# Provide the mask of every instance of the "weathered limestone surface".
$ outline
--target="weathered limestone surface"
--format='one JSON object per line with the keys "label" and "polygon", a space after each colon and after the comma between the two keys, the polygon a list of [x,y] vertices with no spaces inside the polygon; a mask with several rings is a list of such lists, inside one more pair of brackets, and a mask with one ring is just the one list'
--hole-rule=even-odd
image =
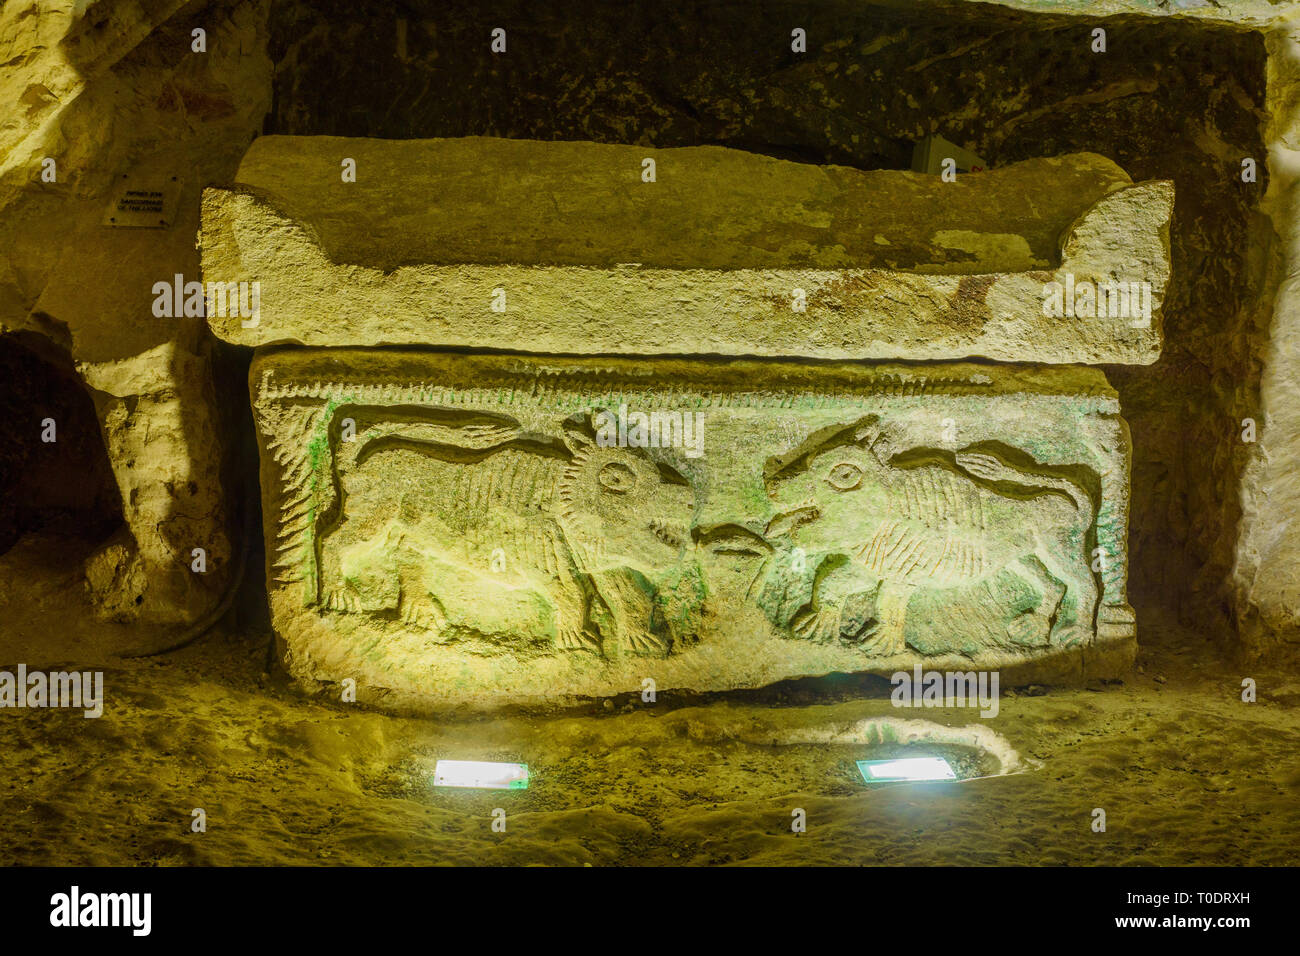
{"label": "weathered limestone surface", "polygon": [[1253,656],[1283,651],[1293,656],[1300,651],[1300,534],[1296,529],[1300,500],[1300,378],[1296,371],[1300,358],[1300,11],[1294,10],[1269,33],[1268,188],[1260,209],[1268,218],[1259,243],[1262,268],[1261,324],[1269,330],[1260,385],[1262,413],[1256,450],[1242,476],[1240,491],[1242,518],[1232,577],[1234,608],[1247,652]]}
{"label": "weathered limestone surface", "polygon": [[[179,273],[197,281],[200,263],[194,245],[204,184],[229,178],[270,104],[271,64],[265,53],[267,0],[221,0],[195,5],[172,0],[81,3],[15,0],[0,5],[0,162],[0,335],[35,332],[71,359],[92,397],[120,496],[124,527],[92,553],[84,567],[84,586],[94,617],[132,625],[127,646],[116,629],[96,631],[94,654],[148,650],[171,644],[183,629],[217,610],[236,582],[232,516],[238,509],[225,479],[230,452],[228,408],[217,402],[212,344],[200,315],[157,316],[152,286]],[[165,187],[175,192],[167,228],[117,229],[103,222],[124,177],[146,188]],[[61,631],[72,617],[86,614],[78,593],[46,630]],[[207,572],[196,575],[190,562],[195,547],[207,554]],[[205,29],[208,49],[192,51],[192,30]],[[32,588],[45,569],[32,569]],[[14,591],[30,582],[3,583]],[[43,396],[26,396],[38,409]]]}
{"label": "weathered limestone surface", "polygon": [[[945,184],[920,174],[805,165],[714,147],[659,150],[587,143],[537,143],[487,139],[384,141],[327,137],[262,137],[252,147],[232,188],[205,190],[201,241],[206,281],[260,283],[260,315],[255,324],[236,314],[208,316],[216,335],[239,344],[492,346],[518,350],[567,353],[661,353],[868,358],[948,359],[975,356],[1022,361],[1147,364],[1158,357],[1162,341],[1159,311],[1168,277],[1172,183],[1156,181],[1133,185],[1111,161],[1089,154],[1028,161]],[[1044,315],[1044,285],[1071,282],[1150,283],[1150,324],[1125,316]],[[344,158],[357,162],[357,183],[341,181]],[[655,160],[656,182],[642,182],[643,158]]]}
{"label": "weathered limestone surface", "polygon": [[255,358],[250,383],[260,437],[271,606],[288,669],[304,683],[356,680],[360,699],[413,710],[531,704],[639,690],[647,677],[659,688],[717,689],[756,686],[792,676],[933,666],[1011,668],[1023,679],[1064,679],[1122,673],[1134,654],[1134,618],[1125,596],[1129,443],[1115,395],[1097,370],[962,365],[805,367],[755,362],[535,359],[339,349],[270,351]]}
{"label": "weathered limestone surface", "polygon": [[[235,181],[270,199],[285,216],[310,228],[331,260],[387,270],[404,265],[533,264],[605,267],[624,262],[673,269],[729,269],[761,267],[875,268],[960,274],[1045,268],[1056,261],[1062,229],[1108,193],[1133,184],[1127,174],[1107,157],[1087,153],[1017,164],[937,187],[935,177],[897,170],[877,171],[785,161],[741,150],[710,146],[666,149],[587,142],[544,142],[486,137],[404,140],[315,136],[263,136],[254,141],[242,159]],[[357,182],[342,182],[340,160],[346,156],[357,160]],[[655,159],[656,182],[642,182],[643,160]]]}
{"label": "weathered limestone surface", "polygon": [[[1217,20],[1260,28],[1276,21],[1285,5],[1273,0],[1155,0],[992,0],[996,4],[1036,13],[1061,13],[1096,19],[1132,14],[1157,17]],[[886,0],[886,2],[909,2],[909,0]]]}
{"label": "weathered limestone surface", "polygon": [[[116,362],[85,365],[80,369],[92,391],[107,439],[106,446],[121,495],[132,503],[125,534],[109,540],[86,564],[87,589],[96,599],[96,613],[111,620],[137,621],[146,599],[153,620],[177,625],[196,620],[213,606],[214,593],[227,583],[226,571],[234,565],[233,546],[226,533],[228,503],[202,454],[213,454],[224,445],[208,362],[172,345],[162,345],[141,356]],[[204,549],[206,565],[223,573],[216,582],[191,570],[195,547]]]}

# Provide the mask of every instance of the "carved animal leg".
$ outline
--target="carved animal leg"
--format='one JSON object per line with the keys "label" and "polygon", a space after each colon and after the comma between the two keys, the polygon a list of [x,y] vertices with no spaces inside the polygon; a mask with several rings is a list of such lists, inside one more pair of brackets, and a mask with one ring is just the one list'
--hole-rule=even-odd
{"label": "carved animal leg", "polygon": [[600,636],[588,627],[586,611],[587,604],[584,592],[578,582],[557,581],[552,592],[555,601],[556,647],[562,650],[586,650],[599,653],[601,648]]}
{"label": "carved animal leg", "polygon": [[639,582],[634,571],[622,570],[592,576],[614,622],[614,640],[608,643],[608,648],[623,647],[637,654],[661,656],[668,654],[670,642],[666,636],[654,633],[652,628],[654,609],[650,586],[643,578]]}
{"label": "carved animal leg", "polygon": [[791,621],[791,632],[797,638],[818,643],[828,643],[835,640],[839,631],[840,607],[833,585],[845,564],[845,558],[834,556],[821,562],[817,569],[812,585],[809,605],[800,610]]}
{"label": "carved animal leg", "polygon": [[863,642],[862,646],[873,656],[890,656],[906,651],[905,627],[907,607],[916,587],[886,580],[881,585],[878,596],[877,615],[879,627],[873,635]]}
{"label": "carved animal leg", "polygon": [[878,614],[878,585],[869,591],[860,591],[847,595],[841,603],[839,619],[839,638],[841,642],[851,645],[860,645],[878,632],[881,626]]}
{"label": "carved animal leg", "polygon": [[860,645],[879,630],[879,620],[862,620],[863,595],[874,595],[879,589],[881,580],[854,563],[832,559],[822,563],[817,572],[813,587],[811,604],[794,617],[790,626],[795,637],[819,643],[830,643],[838,640]]}
{"label": "carved animal leg", "polygon": [[1067,647],[1091,641],[1095,633],[1094,620],[1099,592],[1085,549],[1077,560],[1067,565],[1058,556],[1081,553],[1077,541],[1071,540],[1068,532],[1063,532],[1053,541],[1050,547],[1039,549],[1038,556],[1052,574],[1065,582],[1066,592],[1061,601],[1050,640],[1057,645]]}
{"label": "carved animal leg", "polygon": [[362,540],[327,548],[322,559],[325,577],[330,586],[325,598],[326,607],[346,612],[382,615],[399,612],[402,599],[402,582],[396,554],[387,542],[387,536],[378,534]]}
{"label": "carved animal leg", "polygon": [[337,548],[332,546],[335,542],[332,535],[327,541],[318,564],[318,572],[320,576],[320,603],[325,610],[346,613],[361,613],[360,602],[355,592],[345,580],[337,555]]}
{"label": "carved animal leg", "polygon": [[446,616],[437,599],[427,592],[420,593],[414,588],[408,588],[403,581],[400,605],[400,614],[402,622],[417,629],[441,632],[446,624]]}
{"label": "carved animal leg", "polygon": [[807,608],[795,617],[792,622],[792,630],[795,636],[801,639],[821,643],[830,643],[838,637],[840,625],[840,607],[823,605],[812,608]]}
{"label": "carved animal leg", "polygon": [[1048,642],[1052,621],[1056,615],[1067,590],[1066,584],[1054,577],[1037,555],[1029,555],[1021,558],[1012,568],[1036,587],[1041,595],[1039,605],[1015,617],[1007,625],[1007,633],[1013,642],[1023,645],[1042,645]]}
{"label": "carved animal leg", "polygon": [[671,652],[698,643],[706,593],[702,570],[696,563],[658,578],[653,583],[652,619],[651,633],[664,634],[665,648]]}
{"label": "carved animal leg", "polygon": [[345,583],[340,582],[325,592],[322,602],[326,609],[346,613],[361,613],[361,608],[359,599]]}

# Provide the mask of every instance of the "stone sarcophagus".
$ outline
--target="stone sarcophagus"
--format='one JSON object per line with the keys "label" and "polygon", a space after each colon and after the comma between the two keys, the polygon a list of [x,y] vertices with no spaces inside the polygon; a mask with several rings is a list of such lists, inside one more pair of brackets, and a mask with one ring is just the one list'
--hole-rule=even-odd
{"label": "stone sarcophagus", "polygon": [[[936,206],[934,178],[803,167],[724,151],[458,141],[423,145],[444,162],[436,188],[394,190],[397,164],[420,145],[267,139],[254,146],[238,186],[206,194],[202,250],[209,283],[259,283],[258,314],[209,317],[218,335],[259,347],[249,380],[261,448],[268,582],[273,619],[289,671],[307,685],[355,679],[359,698],[410,711],[542,704],[642,690],[751,688],[789,677],[930,667],[999,669],[1030,683],[1119,675],[1132,663],[1136,620],[1126,598],[1129,441],[1116,396],[1100,370],[1059,362],[1148,362],[1160,351],[1159,305],[1168,276],[1168,183],[1133,184],[1101,157],[1067,157],[974,177]],[[734,194],[717,242],[699,240],[695,263],[682,237],[692,188],[721,209],[729,183],[751,183],[758,176],[772,202]],[[362,156],[386,185],[332,200],[316,166],[331,155]],[[600,231],[533,208],[545,175],[582,174],[549,181],[555,211],[603,196]],[[635,173],[645,152],[680,179],[657,208]],[[470,185],[491,181],[520,212],[505,231]],[[966,357],[1019,357],[1039,364],[886,361]],[[893,185],[921,211],[909,220],[881,190]],[[530,189],[501,183],[505,169],[531,171]],[[865,224],[839,207],[851,199],[880,222]],[[517,354],[447,352],[471,344]],[[436,205],[423,221],[410,195]],[[418,232],[422,221],[452,252]],[[386,216],[416,231],[403,239]],[[449,225],[458,208],[466,234]]]}

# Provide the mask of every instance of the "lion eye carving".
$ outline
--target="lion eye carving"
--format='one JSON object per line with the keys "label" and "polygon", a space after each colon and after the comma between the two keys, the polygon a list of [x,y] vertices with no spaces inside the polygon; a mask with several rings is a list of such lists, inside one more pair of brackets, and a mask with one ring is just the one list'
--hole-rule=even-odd
{"label": "lion eye carving", "polygon": [[846,462],[842,462],[831,469],[826,479],[827,483],[833,488],[839,491],[848,491],[858,487],[862,480],[863,473],[861,468],[854,464]]}
{"label": "lion eye carving", "polygon": [[597,477],[600,484],[604,489],[615,494],[626,494],[636,485],[636,476],[634,471],[627,465],[617,462],[611,462],[603,466],[600,470]]}

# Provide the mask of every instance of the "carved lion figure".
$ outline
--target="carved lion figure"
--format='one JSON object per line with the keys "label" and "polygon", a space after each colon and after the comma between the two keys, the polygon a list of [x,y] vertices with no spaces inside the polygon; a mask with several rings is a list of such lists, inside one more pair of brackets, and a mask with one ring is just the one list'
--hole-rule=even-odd
{"label": "carved lion figure", "polygon": [[[661,599],[657,583],[680,573],[689,540],[694,495],[684,478],[638,449],[597,447],[587,421],[568,422],[561,436],[531,434],[518,427],[457,425],[444,419],[435,430],[418,422],[375,428],[358,437],[359,449],[340,474],[344,518],[322,541],[324,604],[332,610],[394,617],[408,626],[441,633],[449,618],[490,620],[500,610],[499,633],[519,629],[524,618],[551,617],[555,647],[603,652],[667,653],[674,639],[674,594]],[[454,603],[465,613],[448,614]]]}
{"label": "carved lion figure", "polygon": [[[968,449],[954,453],[924,448],[898,455],[876,416],[869,416],[849,426],[820,432],[786,455],[768,462],[767,486],[777,514],[767,532],[821,561],[810,602],[791,623],[798,636],[821,641],[842,640],[859,644],[868,654],[886,656],[904,651],[907,603],[917,588],[949,589],[986,581],[1002,570],[1010,570],[1030,583],[1042,598],[1037,606],[1009,620],[1007,634],[1014,642],[1074,644],[1091,640],[1098,588],[1088,562],[1088,535],[1096,516],[1093,501],[1082,485],[1062,475],[1041,473],[1013,465],[991,449]],[[875,590],[875,617],[851,622],[845,607]]]}

